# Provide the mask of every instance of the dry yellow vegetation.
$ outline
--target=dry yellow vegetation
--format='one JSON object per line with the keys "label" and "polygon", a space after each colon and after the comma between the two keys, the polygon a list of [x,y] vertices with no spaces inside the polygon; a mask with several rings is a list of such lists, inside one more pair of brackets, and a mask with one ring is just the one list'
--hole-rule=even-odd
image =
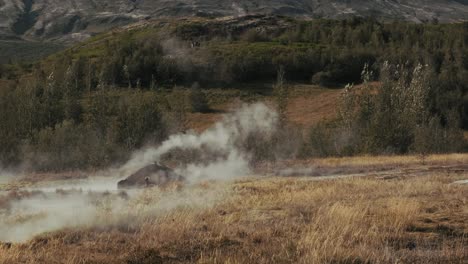
{"label": "dry yellow vegetation", "polygon": [[[355,177],[322,181],[313,181],[314,177],[252,177],[230,183],[208,182],[187,188],[147,189],[133,201],[132,210],[141,210],[141,215],[127,217],[118,221],[110,220],[109,224],[64,230],[39,236],[26,243],[0,247],[0,263],[468,263],[468,185],[452,183],[459,180],[468,179],[468,171],[463,170],[449,171],[438,170],[415,176],[400,177],[388,180],[373,176]],[[322,164],[353,164],[357,166],[373,164],[400,164],[420,161],[416,157],[404,157],[329,159],[321,160]],[[466,155],[428,156],[428,161],[433,165],[449,162],[460,164],[466,162]],[[162,210],[162,201],[188,200],[190,203],[181,203],[169,210]],[[147,210],[156,210],[148,215]]]}

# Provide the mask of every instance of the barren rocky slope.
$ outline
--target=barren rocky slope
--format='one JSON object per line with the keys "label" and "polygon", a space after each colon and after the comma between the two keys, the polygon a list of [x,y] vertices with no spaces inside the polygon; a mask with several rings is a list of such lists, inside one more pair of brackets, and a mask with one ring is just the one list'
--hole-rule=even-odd
{"label": "barren rocky slope", "polygon": [[59,38],[67,40],[79,40],[86,37],[95,32],[100,32],[109,28],[147,19],[168,16],[176,17],[183,16],[239,16],[249,14],[276,14],[308,18],[322,17],[327,18],[341,18],[352,15],[367,16],[374,16],[386,19],[397,19],[417,22],[428,21],[435,19],[444,22],[452,22],[468,20],[468,0],[417,0],[413,1],[405,0],[335,0],[331,1],[313,0],[218,0],[0,0],[0,38],[52,39]]}

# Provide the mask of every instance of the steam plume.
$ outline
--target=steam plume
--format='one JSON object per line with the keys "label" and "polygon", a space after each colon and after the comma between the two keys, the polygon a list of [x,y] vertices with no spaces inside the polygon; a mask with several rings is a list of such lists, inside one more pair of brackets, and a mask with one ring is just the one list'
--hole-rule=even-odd
{"label": "steam plume", "polygon": [[[99,226],[135,222],[135,219],[142,219],[184,206],[195,209],[210,206],[219,201],[227,194],[224,185],[217,184],[207,189],[194,185],[179,191],[162,191],[156,188],[143,191],[130,192],[123,196],[116,191],[117,178],[115,173],[113,177],[92,178],[79,182],[67,181],[61,184],[53,183],[43,183],[47,186],[27,188],[10,193],[0,191],[0,241],[22,242],[44,232],[53,231],[68,227],[87,226]],[[274,131],[277,120],[277,114],[262,103],[257,104],[245,105],[233,113],[224,116],[223,120],[201,134],[190,133],[173,135],[158,147],[151,147],[135,153],[132,159],[119,170],[120,173],[130,173],[160,159],[165,154],[175,149],[211,151],[218,154],[218,157],[202,163],[190,163],[176,169],[181,174],[186,176],[188,181],[193,183],[202,180],[227,180],[246,175],[249,171],[249,154],[242,151],[241,144],[253,133],[260,133],[267,136]],[[150,203],[138,203],[139,200],[148,201],[149,196]],[[133,221],[126,221],[130,217]],[[0,178],[7,179],[6,175]],[[111,170],[107,173],[115,172]]]}
{"label": "steam plume", "polygon": [[204,149],[222,154],[219,159],[212,161],[207,165],[193,164],[189,164],[184,168],[177,169],[191,181],[202,179],[230,179],[237,176],[245,175],[249,171],[248,164],[248,153],[243,153],[239,148],[239,143],[245,141],[247,137],[253,133],[261,133],[267,136],[274,131],[278,118],[276,113],[261,102],[249,105],[245,105],[238,110],[231,114],[225,115],[223,120],[199,135],[194,133],[173,135],[160,146],[156,148],[148,148],[133,155],[132,159],[120,169],[127,174],[152,163],[160,161],[161,157],[172,150],[177,149],[187,150],[190,149]]}

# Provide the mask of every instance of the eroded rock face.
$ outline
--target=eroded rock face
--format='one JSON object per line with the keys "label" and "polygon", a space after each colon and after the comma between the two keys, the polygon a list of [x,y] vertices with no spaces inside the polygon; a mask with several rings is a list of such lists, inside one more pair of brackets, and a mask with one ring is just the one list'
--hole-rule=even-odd
{"label": "eroded rock face", "polygon": [[180,176],[171,169],[167,167],[157,164],[151,164],[139,170],[125,179],[118,182],[118,188],[120,189],[139,188],[143,188],[153,186],[163,186],[169,183],[173,182],[177,182],[184,181],[184,177]]}
{"label": "eroded rock face", "polygon": [[0,0],[0,35],[21,36],[26,38],[45,39],[53,39],[62,38],[70,40],[76,38],[82,38],[97,32],[102,32],[114,27],[125,25],[151,18],[170,17],[205,16],[242,16],[252,14],[274,14],[310,18],[322,17],[327,18],[342,18],[352,16],[374,16],[386,19],[397,19],[418,22],[430,20],[436,18],[443,22],[454,22],[468,19],[468,0],[355,0],[351,1],[333,0],[328,1],[310,0],[238,0],[234,1],[228,0],[33,0]]}

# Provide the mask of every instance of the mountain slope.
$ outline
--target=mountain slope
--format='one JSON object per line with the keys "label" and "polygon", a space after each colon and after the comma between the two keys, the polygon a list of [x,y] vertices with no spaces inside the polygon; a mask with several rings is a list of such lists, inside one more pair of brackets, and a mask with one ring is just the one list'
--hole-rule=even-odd
{"label": "mountain slope", "polygon": [[445,22],[463,21],[468,19],[468,0],[418,0],[414,1],[404,0],[335,0],[331,1],[313,0],[218,0],[55,0],[0,0],[0,37],[5,38],[48,39],[80,40],[96,32],[101,32],[111,27],[123,25],[151,18],[170,16],[240,16],[248,14],[276,14],[308,18],[322,17],[327,18],[343,18],[351,15],[366,16],[374,16],[385,19],[397,19],[418,22],[435,19]]}

